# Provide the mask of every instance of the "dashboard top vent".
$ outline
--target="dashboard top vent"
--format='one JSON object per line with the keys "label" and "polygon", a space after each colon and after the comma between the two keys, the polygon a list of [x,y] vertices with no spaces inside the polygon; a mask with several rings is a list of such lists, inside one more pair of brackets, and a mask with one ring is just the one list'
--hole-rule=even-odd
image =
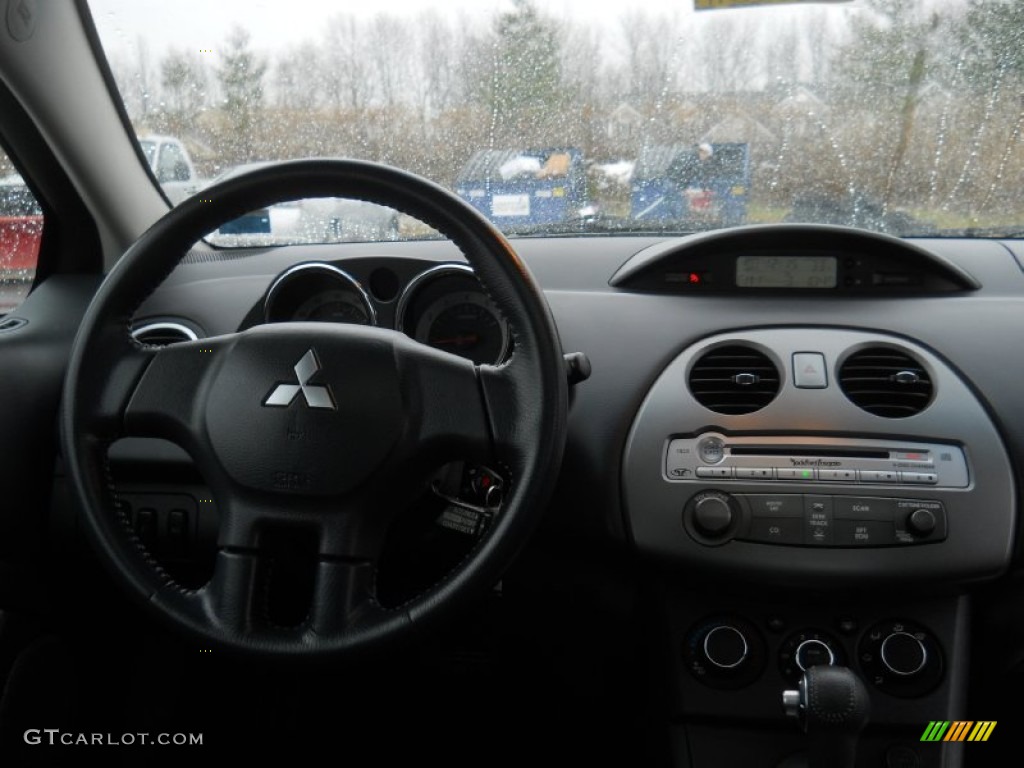
{"label": "dashboard top vent", "polygon": [[177,322],[161,321],[142,324],[132,330],[131,337],[142,344],[153,346],[163,346],[188,341],[194,341],[198,339],[198,334],[188,326]]}
{"label": "dashboard top vent", "polygon": [[720,414],[737,415],[752,413],[768,405],[778,393],[780,382],[779,372],[772,360],[761,352],[751,347],[736,345],[717,347],[705,353],[693,364],[689,374],[689,388],[695,399],[708,409]]}
{"label": "dashboard top vent", "polygon": [[843,364],[838,374],[839,385],[844,393],[855,405],[872,414],[887,418],[906,418],[921,412],[930,404],[933,394],[933,385],[927,371],[919,361],[902,351],[887,347],[869,347],[852,354]]}

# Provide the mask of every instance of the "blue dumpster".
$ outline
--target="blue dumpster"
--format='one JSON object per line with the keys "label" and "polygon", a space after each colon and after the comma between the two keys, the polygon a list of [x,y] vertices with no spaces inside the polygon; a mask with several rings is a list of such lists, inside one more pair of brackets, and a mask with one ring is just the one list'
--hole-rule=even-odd
{"label": "blue dumpster", "polygon": [[550,148],[537,150],[480,150],[473,154],[456,179],[456,193],[494,222],[501,230],[530,228],[574,218],[585,204],[585,171],[582,153],[576,148]]}
{"label": "blue dumpster", "polygon": [[672,222],[688,227],[703,228],[738,225],[746,220],[750,180],[749,144],[744,143],[701,144],[705,151],[700,151],[697,146],[675,145],[657,145],[645,148],[638,159],[633,175],[631,193],[631,217],[635,220],[665,223]]}

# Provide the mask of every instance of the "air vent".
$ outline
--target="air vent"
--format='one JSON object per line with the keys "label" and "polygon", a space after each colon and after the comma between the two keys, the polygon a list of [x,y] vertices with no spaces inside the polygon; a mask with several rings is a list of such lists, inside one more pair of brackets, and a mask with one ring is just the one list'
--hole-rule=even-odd
{"label": "air vent", "polygon": [[689,377],[689,387],[695,399],[708,409],[723,414],[738,415],[754,412],[764,407],[775,398],[780,384],[778,370],[772,361],[764,354],[750,347],[736,345],[716,348],[708,352],[698,359],[691,369]]}
{"label": "air vent", "polygon": [[0,333],[10,332],[25,326],[28,322],[26,319],[18,317],[0,317]]}
{"label": "air vent", "polygon": [[846,396],[856,405],[872,414],[887,418],[903,418],[912,416],[924,410],[932,399],[933,385],[927,372],[919,361],[900,351],[886,347],[871,347],[855,353],[848,358],[839,371],[839,384]]}
{"label": "air vent", "polygon": [[186,341],[193,341],[198,339],[198,335],[189,327],[179,323],[169,322],[157,322],[141,325],[133,330],[131,334],[134,339],[140,343],[153,346],[165,346]]}

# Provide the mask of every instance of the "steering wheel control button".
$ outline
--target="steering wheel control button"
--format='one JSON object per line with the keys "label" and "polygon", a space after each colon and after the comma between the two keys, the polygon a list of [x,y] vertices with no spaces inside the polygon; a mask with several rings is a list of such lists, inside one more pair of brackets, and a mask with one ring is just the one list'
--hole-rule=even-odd
{"label": "steering wheel control button", "polygon": [[811,546],[830,546],[833,542],[833,506],[832,497],[824,496],[804,496],[805,509],[804,526],[804,544]]}
{"label": "steering wheel control button", "polygon": [[900,619],[890,619],[871,626],[862,637],[858,649],[858,659],[867,681],[880,690],[897,697],[912,698],[923,696],[932,690],[941,682],[943,675],[943,660],[941,650],[935,637],[924,627],[914,622]]}
{"label": "steering wheel control button", "polygon": [[828,387],[826,364],[824,356],[820,353],[794,353],[792,357],[794,383],[797,388],[810,389],[823,389]]}
{"label": "steering wheel control button", "polygon": [[700,543],[713,546],[723,544],[731,539],[735,533],[741,519],[741,509],[736,499],[728,494],[717,491],[704,491],[691,498],[684,508],[683,515],[684,526],[691,536]]}
{"label": "steering wheel control button", "polygon": [[797,682],[804,671],[813,666],[822,665],[844,665],[846,657],[840,641],[828,632],[812,628],[806,628],[788,636],[783,642],[779,651],[779,669],[784,678],[789,682]]}
{"label": "steering wheel control button", "polygon": [[683,662],[691,674],[703,684],[716,688],[735,689],[744,687],[754,682],[762,673],[767,659],[764,641],[753,624],[739,617],[728,616],[706,618],[694,625],[686,634],[683,646]]}
{"label": "steering wheel control button", "polygon": [[706,464],[715,464],[723,460],[725,456],[724,447],[724,442],[718,438],[709,437],[701,440],[698,445],[698,454],[702,462]]}
{"label": "steering wheel control button", "polygon": [[703,646],[705,655],[711,664],[721,669],[732,669],[740,665],[746,658],[749,652],[749,647],[746,639],[742,632],[732,625],[722,625],[714,628],[705,635]]}
{"label": "steering wheel control button", "polygon": [[886,668],[894,674],[902,676],[910,676],[919,673],[925,666],[928,658],[927,650],[921,640],[904,631],[891,633],[883,640],[880,653],[882,661]]}

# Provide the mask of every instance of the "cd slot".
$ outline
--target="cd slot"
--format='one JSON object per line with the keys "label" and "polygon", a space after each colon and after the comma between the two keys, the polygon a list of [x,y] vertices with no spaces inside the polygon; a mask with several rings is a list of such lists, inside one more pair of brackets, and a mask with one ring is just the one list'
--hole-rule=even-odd
{"label": "cd slot", "polygon": [[821,449],[814,448],[782,447],[778,448],[754,446],[745,446],[731,445],[728,452],[734,456],[768,456],[801,457],[850,458],[879,459],[890,459],[890,452],[877,450],[848,448],[840,449],[830,447]]}

